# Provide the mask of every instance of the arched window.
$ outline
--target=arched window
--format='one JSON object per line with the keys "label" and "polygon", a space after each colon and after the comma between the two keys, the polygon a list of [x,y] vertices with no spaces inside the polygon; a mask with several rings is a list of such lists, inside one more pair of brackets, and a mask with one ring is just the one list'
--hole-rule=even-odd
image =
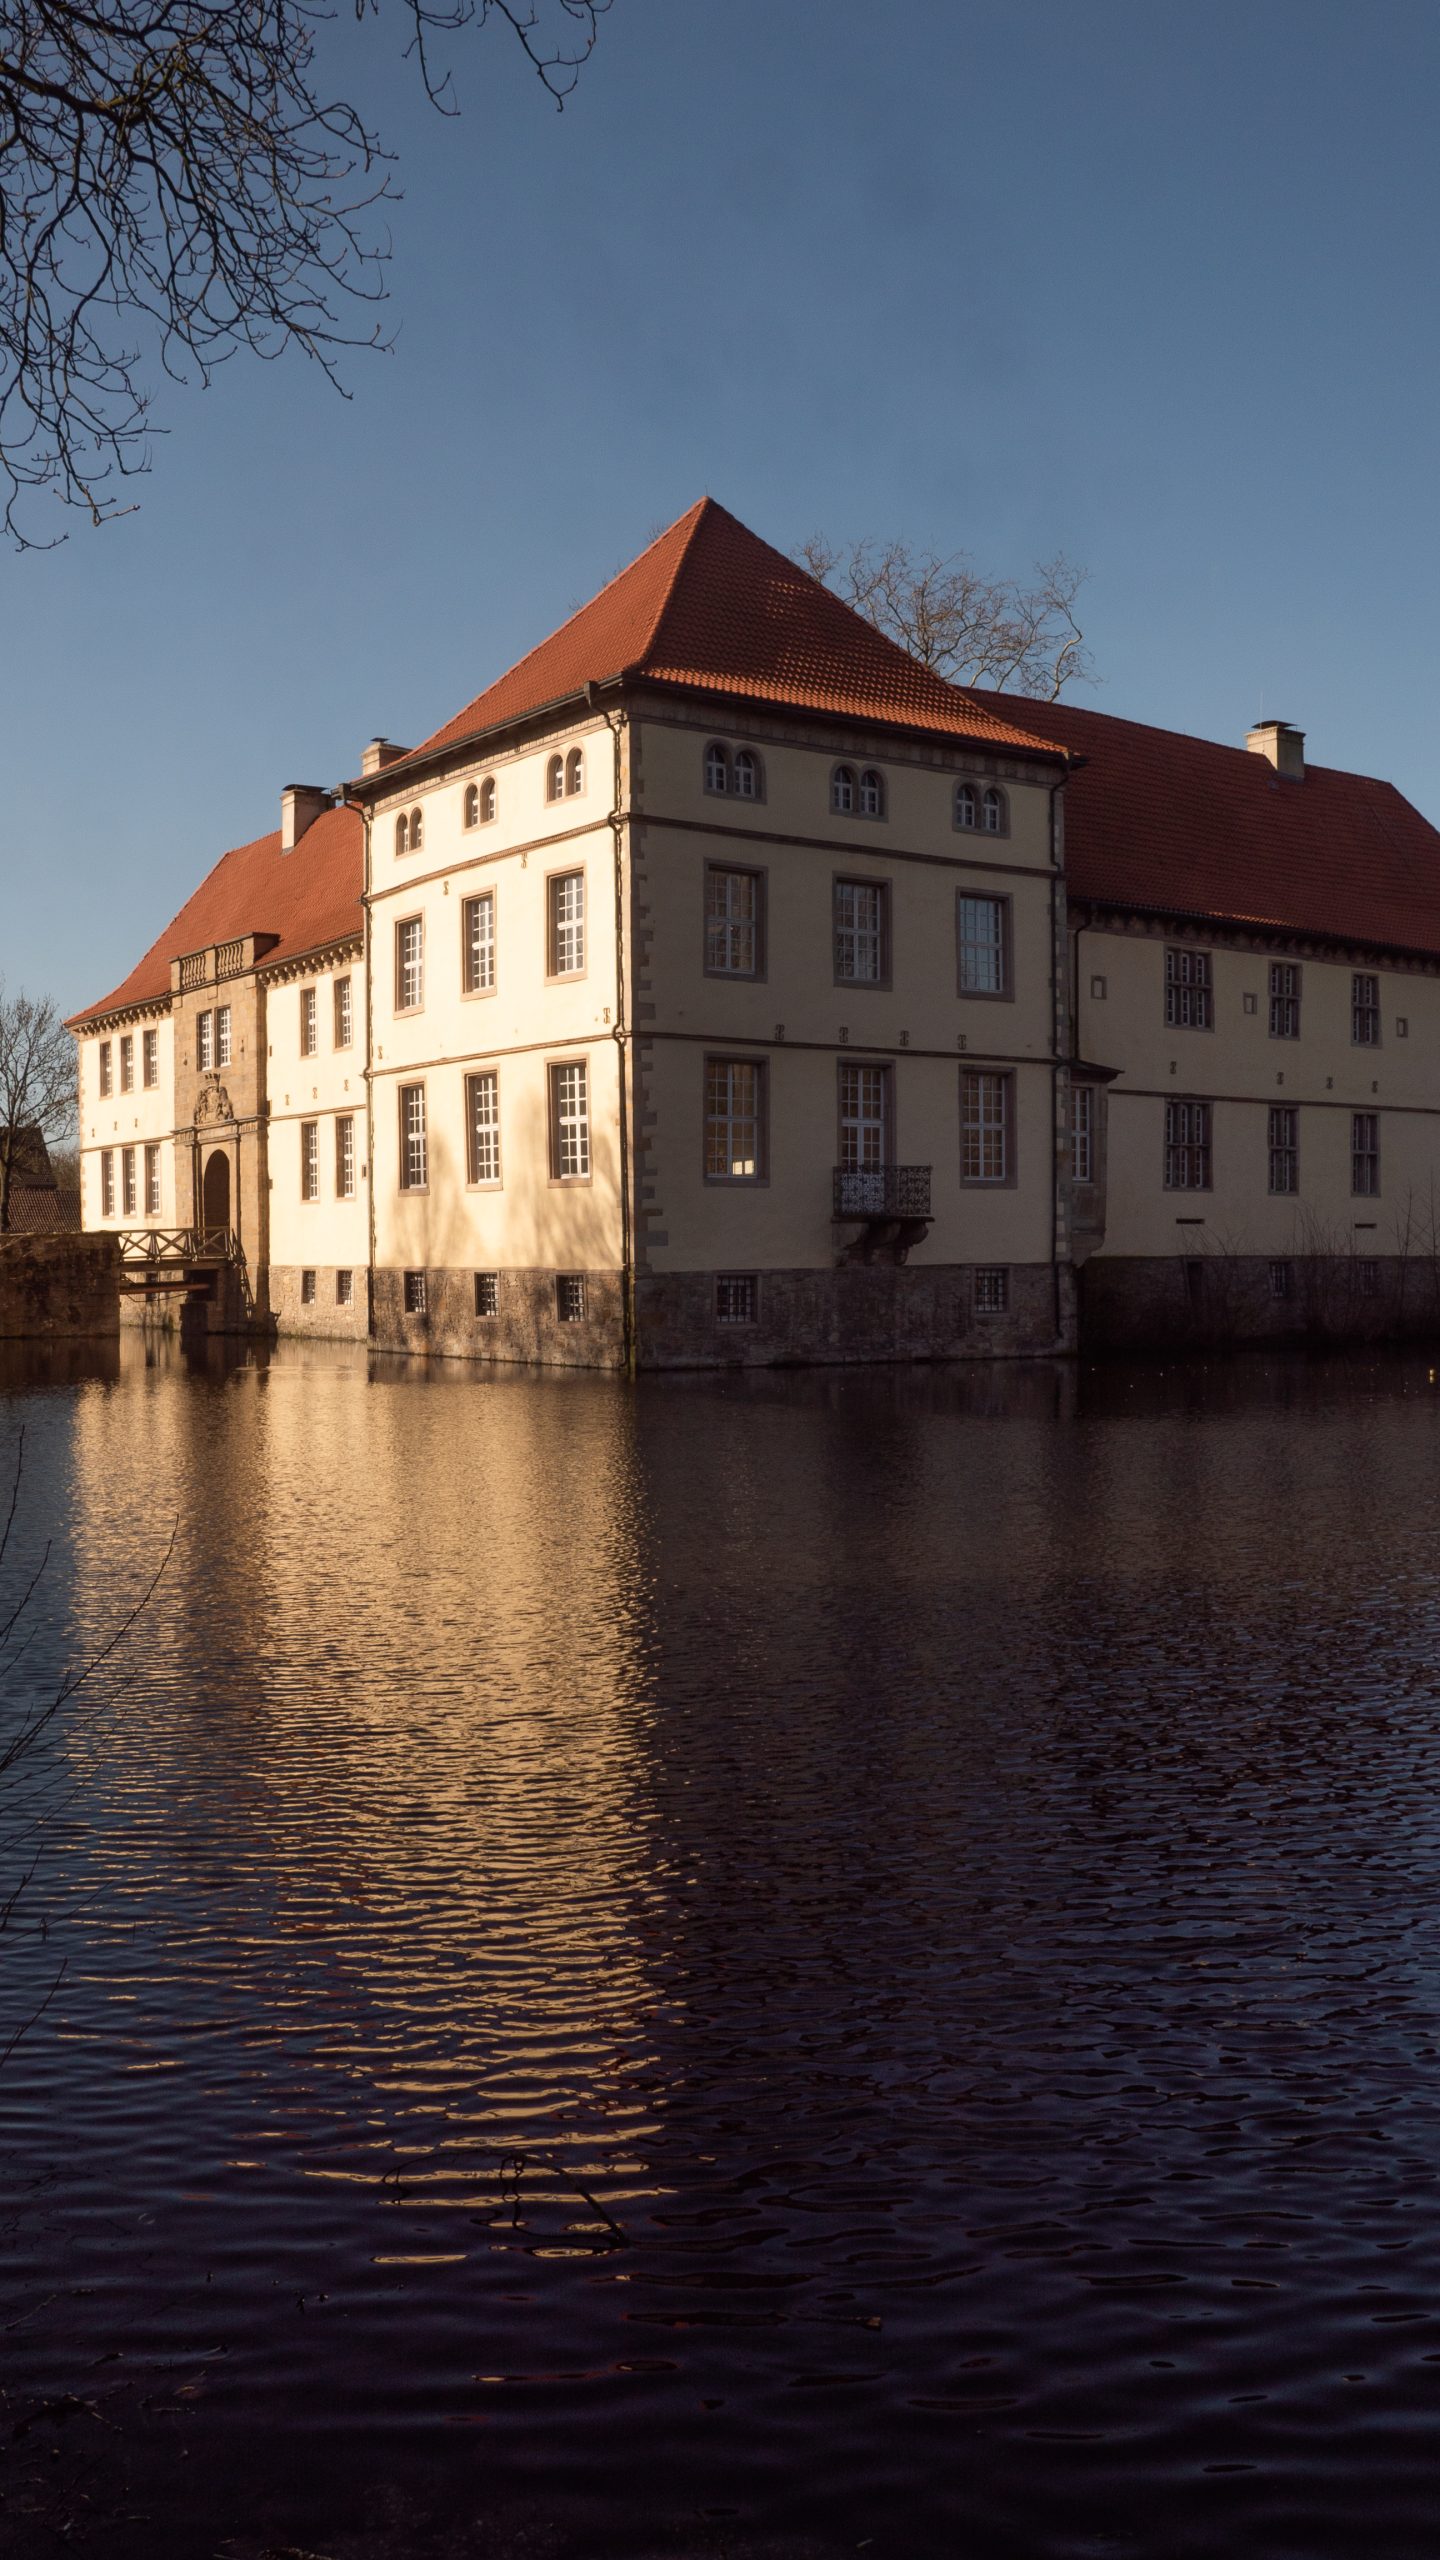
{"label": "arched window", "polygon": [[418,806],[411,810],[409,833],[411,851],[419,851],[423,846],[423,812]]}
{"label": "arched window", "polygon": [[884,817],[885,811],[885,794],[883,777],[876,769],[866,769],[861,773],[859,783],[859,806],[861,814],[874,818]]}
{"label": "arched window", "polygon": [[564,759],[557,753],[548,760],[546,771],[546,799],[551,802],[560,800],[564,795]]}
{"label": "arched window", "polygon": [[712,742],[707,748],[705,756],[705,788],[708,793],[723,794],[729,791],[731,771],[729,753],[722,743]]}
{"label": "arched window", "polygon": [[954,797],[955,815],[955,824],[962,829],[970,830],[975,829],[977,814],[975,789],[971,783],[962,781],[956,784]]}
{"label": "arched window", "polygon": [[566,791],[569,796],[574,796],[584,789],[584,758],[582,749],[575,747],[569,753],[566,764]]}
{"label": "arched window", "polygon": [[403,813],[397,817],[395,824],[395,851],[397,856],[405,854],[408,849],[408,819]]}
{"label": "arched window", "polygon": [[475,827],[479,821],[479,792],[476,784],[472,783],[466,787],[464,795],[464,825],[467,829]]}
{"label": "arched window", "polygon": [[983,795],[983,831],[994,834],[1000,834],[1006,831],[1006,806],[1004,794],[993,786],[986,789]]}
{"label": "arched window", "polygon": [[856,784],[854,770],[843,765],[833,769],[831,788],[831,811],[838,814],[852,814],[856,806]]}
{"label": "arched window", "polygon": [[495,819],[497,812],[497,784],[494,776],[488,776],[481,782],[479,796],[479,814],[482,823],[489,823]]}
{"label": "arched window", "polygon": [[733,768],[733,785],[736,796],[754,799],[760,798],[760,761],[753,751],[743,749],[736,752]]}

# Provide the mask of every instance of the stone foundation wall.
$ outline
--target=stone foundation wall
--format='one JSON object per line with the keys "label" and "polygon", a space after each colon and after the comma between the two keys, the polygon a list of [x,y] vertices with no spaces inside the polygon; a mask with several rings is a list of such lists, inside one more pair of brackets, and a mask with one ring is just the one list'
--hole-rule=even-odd
{"label": "stone foundation wall", "polygon": [[742,1325],[717,1319],[715,1272],[645,1274],[637,1281],[638,1365],[650,1368],[1014,1358],[1074,1348],[1072,1292],[1069,1274],[1050,1265],[1009,1267],[1008,1306],[1002,1314],[979,1314],[975,1306],[975,1271],[972,1267],[876,1264],[758,1273],[756,1321]]}
{"label": "stone foundation wall", "polygon": [[476,1315],[474,1270],[430,1270],[425,1274],[427,1307],[423,1316],[404,1312],[404,1271],[378,1268],[374,1275],[374,1341],[377,1349],[483,1360],[601,1368],[619,1368],[624,1360],[622,1280],[618,1270],[579,1273],[585,1284],[585,1314],[578,1320],[562,1321],[558,1313],[556,1272],[545,1269],[503,1270],[497,1273],[497,1314]]}
{"label": "stone foundation wall", "polygon": [[348,1306],[337,1303],[335,1268],[317,1268],[315,1272],[316,1295],[309,1304],[302,1297],[302,1268],[271,1265],[269,1272],[269,1304],[273,1329],[280,1335],[365,1343],[369,1333],[368,1272],[362,1264],[351,1273],[352,1303]]}
{"label": "stone foundation wall", "polygon": [[67,1234],[0,1236],[0,1339],[78,1341],[117,1338],[119,1329],[119,1246],[114,1234]]}
{"label": "stone foundation wall", "polygon": [[1082,1354],[1206,1348],[1238,1343],[1289,1344],[1431,1339],[1440,1334],[1440,1265],[1419,1257],[1297,1256],[1284,1261],[1289,1293],[1280,1295],[1273,1284],[1271,1257],[1212,1254],[1198,1257],[1094,1258],[1084,1265],[1079,1278],[1079,1346]]}

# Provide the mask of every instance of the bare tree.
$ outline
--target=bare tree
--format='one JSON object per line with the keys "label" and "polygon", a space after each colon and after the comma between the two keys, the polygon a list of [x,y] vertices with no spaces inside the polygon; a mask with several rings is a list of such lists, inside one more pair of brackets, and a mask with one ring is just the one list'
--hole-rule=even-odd
{"label": "bare tree", "polygon": [[12,1182],[30,1133],[36,1131],[46,1140],[68,1136],[74,1122],[76,1102],[76,1061],[74,1045],[51,998],[32,999],[23,992],[9,998],[0,980],[0,1235],[9,1230]]}
{"label": "bare tree", "polygon": [[922,663],[952,682],[1015,691],[1035,699],[1056,700],[1068,684],[1092,681],[1092,668],[1075,610],[1086,574],[1061,554],[1035,568],[1033,584],[985,579],[962,554],[945,557],[903,543],[866,538],[845,548],[815,534],[795,554],[803,566]]}
{"label": "bare tree", "polygon": [[[343,349],[383,343],[371,307],[382,298],[386,245],[376,208],[393,192],[386,150],[355,105],[329,94],[321,62],[335,0],[0,0],[0,522],[24,546],[33,494],[46,492],[102,521],[121,510],[118,484],[145,467],[151,379],[157,368],[179,381],[207,382],[216,366],[241,348],[270,359],[298,347],[334,378]],[[611,0],[353,0],[357,17],[396,19],[432,103],[453,113],[453,90],[433,58],[438,40],[493,19],[507,25],[551,96],[562,105],[595,41],[597,19]]]}

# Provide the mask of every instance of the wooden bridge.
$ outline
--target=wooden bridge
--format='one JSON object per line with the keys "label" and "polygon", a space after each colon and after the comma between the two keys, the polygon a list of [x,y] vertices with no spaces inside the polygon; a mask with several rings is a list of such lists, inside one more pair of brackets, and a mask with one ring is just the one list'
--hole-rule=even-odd
{"label": "wooden bridge", "polygon": [[122,1288],[130,1292],[137,1289],[182,1291],[207,1286],[213,1289],[215,1273],[242,1260],[234,1231],[225,1227],[130,1228],[119,1232]]}

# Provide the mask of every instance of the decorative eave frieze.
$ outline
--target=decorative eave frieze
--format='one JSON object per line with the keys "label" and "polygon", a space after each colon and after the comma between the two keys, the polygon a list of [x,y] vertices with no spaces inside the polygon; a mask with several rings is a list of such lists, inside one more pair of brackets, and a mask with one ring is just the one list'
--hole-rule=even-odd
{"label": "decorative eave frieze", "polygon": [[318,974],[344,960],[363,959],[364,944],[363,929],[357,928],[355,932],[257,969],[257,982],[267,988]]}
{"label": "decorative eave frieze", "polygon": [[1085,929],[1125,936],[1292,958],[1323,960],[1341,965],[1382,966],[1398,974],[1440,975],[1440,952],[1415,951],[1396,945],[1213,916],[1194,911],[1084,900],[1071,893],[1067,902],[1071,931]]}
{"label": "decorative eave frieze", "polygon": [[172,996],[167,994],[92,1013],[70,1017],[66,1026],[76,1039],[107,1034],[115,1029],[152,1020],[159,1021],[172,1011]]}

